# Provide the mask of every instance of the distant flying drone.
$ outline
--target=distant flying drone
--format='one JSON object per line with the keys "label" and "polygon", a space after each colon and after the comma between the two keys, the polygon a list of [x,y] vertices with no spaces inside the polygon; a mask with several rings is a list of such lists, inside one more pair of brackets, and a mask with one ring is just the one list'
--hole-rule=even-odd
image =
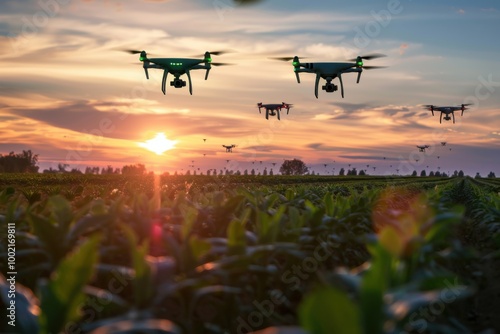
{"label": "distant flying drone", "polygon": [[443,146],[447,146],[446,145],[447,142],[441,142],[442,147]]}
{"label": "distant flying drone", "polygon": [[145,72],[146,78],[149,79],[148,69],[151,68],[164,70],[162,81],[162,92],[166,95],[166,80],[169,73],[174,75],[174,80],[170,81],[170,86],[177,88],[181,88],[186,86],[186,82],[180,78],[181,75],[186,74],[189,82],[189,91],[192,96],[192,86],[190,72],[191,70],[206,69],[205,80],[207,80],[211,67],[214,66],[229,65],[224,63],[213,63],[212,60],[211,55],[219,55],[225,53],[224,51],[206,52],[202,55],[203,59],[183,58],[148,58],[146,51],[130,50],[124,50],[127,52],[134,54],[140,54],[139,60],[143,63],[143,67]]}
{"label": "distant flying drone", "polygon": [[[434,111],[438,111],[441,113],[440,116],[440,123],[442,123],[443,116],[443,112],[445,115],[444,120],[448,121],[452,119],[453,119],[453,123],[455,123],[455,118],[454,111],[462,110],[461,111],[461,116],[463,116],[464,111],[470,108],[465,108],[473,104],[462,104],[459,106],[442,106],[442,107],[431,105],[424,105],[424,107],[431,111],[433,117],[434,115]],[[449,116],[451,113],[452,117]]]}
{"label": "distant flying drone", "polygon": [[222,145],[225,149],[226,147],[226,152],[232,153],[232,149],[236,147],[237,146],[233,144],[231,145]]}
{"label": "distant flying drone", "polygon": [[261,108],[265,108],[266,110],[266,119],[269,119],[269,115],[273,116],[277,115],[278,120],[280,120],[280,112],[282,108],[286,109],[288,115],[289,111],[289,110],[292,106],[292,104],[288,104],[284,102],[281,103],[283,104],[264,104],[260,102],[256,104],[259,109],[259,113],[261,113]]}
{"label": "distant flying drone", "polygon": [[417,145],[416,147],[418,148],[420,152],[425,152],[425,148],[426,149],[430,147],[429,145],[425,145],[421,146]]}
{"label": "distant flying drone", "polygon": [[347,73],[358,73],[357,79],[357,83],[359,83],[363,69],[370,69],[385,68],[382,66],[364,66],[363,61],[378,58],[386,56],[381,54],[369,54],[371,55],[359,56],[354,59],[349,60],[349,62],[328,62],[306,63],[301,63],[298,56],[292,57],[286,57],[272,58],[277,60],[288,61],[292,60],[292,63],[298,84],[300,81],[299,73],[316,73],[315,90],[315,95],[318,99],[318,88],[320,79],[322,78],[326,80],[326,84],[322,86],[322,90],[325,90],[328,94],[338,90],[338,86],[332,83],[332,80],[338,77],[340,82],[342,99],[344,96],[344,92],[342,74]]}

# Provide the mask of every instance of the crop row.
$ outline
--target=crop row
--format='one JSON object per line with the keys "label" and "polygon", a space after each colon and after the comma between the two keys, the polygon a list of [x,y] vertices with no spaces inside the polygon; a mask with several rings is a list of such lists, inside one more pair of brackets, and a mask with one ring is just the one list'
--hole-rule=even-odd
{"label": "crop row", "polygon": [[[66,196],[76,184],[56,189],[53,193],[28,194],[26,189],[5,188],[0,193],[0,224],[14,223],[16,227],[16,263],[19,300],[17,314],[24,319],[17,329],[24,333],[84,332],[111,333],[121,327],[123,333],[152,330],[162,333],[244,333],[274,326],[281,328],[281,333],[363,333],[443,331],[450,333],[479,328],[468,320],[468,302],[481,282],[461,273],[466,265],[477,260],[477,254],[471,250],[464,235],[471,224],[482,224],[495,233],[496,211],[488,209],[490,197],[498,210],[498,194],[481,192],[481,187],[466,179],[438,179],[423,181],[419,178],[342,180],[323,182],[261,185],[235,181],[222,183],[197,177],[194,181],[163,179],[155,190],[154,181],[110,179],[112,184],[89,183]],[[2,273],[6,272],[7,235],[1,230]],[[490,247],[499,246],[491,233],[484,236]],[[100,189],[95,195],[87,188]]]}

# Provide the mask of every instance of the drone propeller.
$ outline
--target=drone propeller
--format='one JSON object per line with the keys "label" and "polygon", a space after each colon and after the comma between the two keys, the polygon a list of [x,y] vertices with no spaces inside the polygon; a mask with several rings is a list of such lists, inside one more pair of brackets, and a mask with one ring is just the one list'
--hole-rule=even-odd
{"label": "drone propeller", "polygon": [[139,54],[143,51],[128,49],[123,50],[121,51],[127,52],[131,54]]}
{"label": "drone propeller", "polygon": [[221,55],[232,52],[228,50],[220,50],[218,51],[207,51],[203,54],[199,54],[192,57],[206,57],[208,55],[214,55],[218,56]]}
{"label": "drone propeller", "polygon": [[214,66],[224,66],[233,65],[235,64],[227,63],[215,63],[211,62],[210,64]]}
{"label": "drone propeller", "polygon": [[463,116],[464,111],[468,109],[468,108],[465,107],[467,106],[474,105],[472,104],[461,104],[461,116]]}
{"label": "drone propeller", "polygon": [[427,110],[430,110],[432,114],[433,117],[434,115],[434,110],[435,106],[433,105],[426,105],[422,106],[429,109]]}
{"label": "drone propeller", "polygon": [[289,61],[295,58],[293,57],[269,57],[269,59],[284,61]]}
{"label": "drone propeller", "polygon": [[362,59],[369,60],[384,57],[386,57],[386,55],[378,53],[373,53],[375,54],[370,54],[363,56],[359,56],[356,58],[348,60],[351,61],[357,61],[358,59]]}
{"label": "drone propeller", "polygon": [[362,66],[363,69],[374,69],[387,68],[387,66]]}

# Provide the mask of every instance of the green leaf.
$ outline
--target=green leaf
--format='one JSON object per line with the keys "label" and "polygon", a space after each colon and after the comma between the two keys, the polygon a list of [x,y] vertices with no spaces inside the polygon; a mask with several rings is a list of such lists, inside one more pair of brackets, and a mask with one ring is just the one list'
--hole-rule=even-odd
{"label": "green leaf", "polygon": [[388,252],[379,244],[369,247],[373,259],[371,266],[364,275],[361,284],[360,294],[364,329],[365,333],[382,333],[385,320],[384,315],[384,295],[390,283],[390,271],[392,258]]}
{"label": "green leaf", "polygon": [[302,327],[311,334],[324,334],[341,333],[362,334],[361,320],[359,312],[359,307],[350,299],[346,293],[333,287],[321,287],[306,296],[303,301],[299,306],[299,320]]}
{"label": "green leaf", "polygon": [[51,218],[55,220],[60,227],[65,231],[66,231],[73,219],[73,212],[70,202],[60,195],[55,195],[57,196],[50,197],[48,201],[48,206],[51,212]]}
{"label": "green leaf", "polygon": [[228,227],[228,245],[229,249],[228,251],[228,255],[239,255],[245,253],[246,241],[245,229],[240,221],[232,221]]}
{"label": "green leaf", "polygon": [[83,291],[84,287],[90,279],[94,271],[94,266],[97,262],[98,258],[98,249],[100,238],[95,236],[84,243],[68,256],[62,260],[48,283],[40,285],[41,297],[41,306],[42,312],[39,318],[39,322],[42,334],[55,333],[59,333],[68,322],[77,320],[79,317],[79,308],[85,299]]}
{"label": "green leaf", "polygon": [[123,225],[121,227],[124,231],[129,243],[131,253],[133,268],[135,272],[135,275],[132,283],[134,288],[134,299],[137,307],[141,308],[147,306],[153,295],[153,282],[151,270],[146,258],[149,251],[149,245],[146,240],[141,246],[137,244],[137,238],[134,233],[134,232],[130,227]]}
{"label": "green leaf", "polygon": [[201,260],[202,257],[210,251],[211,247],[211,243],[205,240],[199,238],[195,236],[191,236],[189,240],[189,244],[191,253],[193,257],[194,262],[197,263]]}
{"label": "green leaf", "polygon": [[46,217],[35,215],[29,215],[29,222],[34,233],[43,244],[45,248],[52,258],[52,260],[55,266],[64,255],[64,244],[63,240],[64,238],[57,226],[53,225]]}

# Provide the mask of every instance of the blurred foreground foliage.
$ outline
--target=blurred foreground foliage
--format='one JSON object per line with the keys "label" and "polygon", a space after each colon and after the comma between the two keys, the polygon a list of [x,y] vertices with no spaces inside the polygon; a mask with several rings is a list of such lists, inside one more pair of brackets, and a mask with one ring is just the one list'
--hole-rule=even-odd
{"label": "blurred foreground foliage", "polygon": [[0,180],[0,246],[2,275],[0,285],[3,319],[7,319],[9,301],[8,226],[15,224],[16,328],[2,322],[1,332],[40,333],[343,333],[452,333],[477,332],[498,329],[500,325],[494,315],[499,310],[498,299],[487,298],[498,291],[500,228],[499,179],[478,180],[467,178],[436,179],[364,177],[246,177],[160,176],[155,189],[154,175],[131,177],[116,175],[99,176],[63,175],[11,175]]}

